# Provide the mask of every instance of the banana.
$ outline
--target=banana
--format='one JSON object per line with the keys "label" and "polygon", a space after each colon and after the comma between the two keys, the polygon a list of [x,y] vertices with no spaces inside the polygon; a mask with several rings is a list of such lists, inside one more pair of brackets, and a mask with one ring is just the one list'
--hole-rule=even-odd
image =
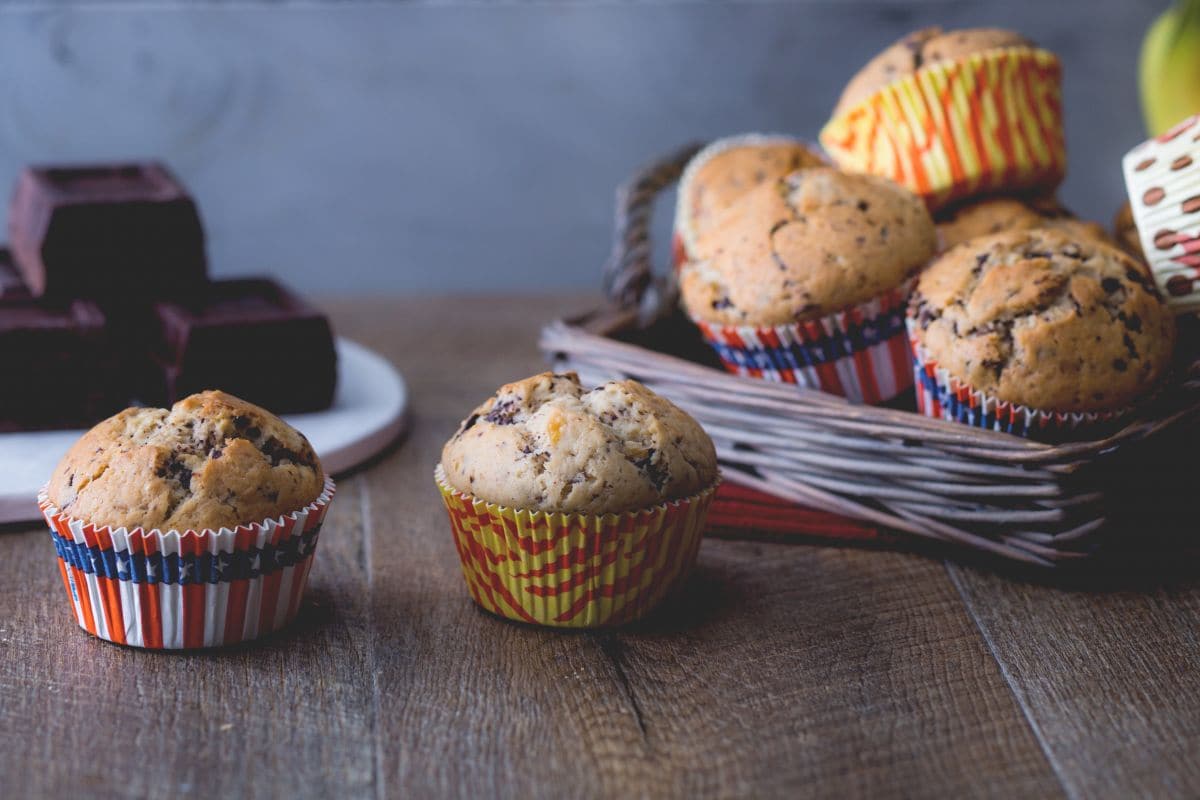
{"label": "banana", "polygon": [[1200,0],[1177,0],[1174,4],[1151,24],[1142,43],[1139,68],[1139,83],[1145,121],[1149,135],[1157,136],[1186,117],[1200,112]]}

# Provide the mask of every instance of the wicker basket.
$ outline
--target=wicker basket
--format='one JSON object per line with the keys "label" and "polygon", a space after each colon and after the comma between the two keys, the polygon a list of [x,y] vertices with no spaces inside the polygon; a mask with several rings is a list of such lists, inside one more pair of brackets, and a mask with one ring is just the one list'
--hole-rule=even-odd
{"label": "wicker basket", "polygon": [[[1129,496],[1128,482],[1146,474],[1144,458],[1169,468],[1173,457],[1162,448],[1181,437],[1163,432],[1189,430],[1200,415],[1200,366],[1187,361],[1177,371],[1178,378],[1120,431],[1101,440],[1052,445],[930,418],[902,408],[853,405],[834,395],[725,373],[677,306],[673,275],[656,276],[651,266],[650,224],[656,197],[673,184],[698,146],[690,146],[637,172],[617,193],[615,242],[604,276],[609,304],[580,318],[556,321],[543,330],[540,346],[557,367],[576,370],[587,383],[618,377],[634,377],[696,416],[714,439],[728,480],[770,492],[779,497],[929,539],[960,544],[1024,562],[1047,566],[1083,559],[1099,551],[1108,521]],[[1139,503],[1154,503],[1139,493]]]}

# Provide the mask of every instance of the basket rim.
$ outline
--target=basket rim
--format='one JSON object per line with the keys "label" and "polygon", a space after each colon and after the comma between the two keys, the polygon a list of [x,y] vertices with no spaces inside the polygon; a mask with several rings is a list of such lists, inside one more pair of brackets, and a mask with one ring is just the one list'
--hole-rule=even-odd
{"label": "basket rim", "polygon": [[[741,399],[757,397],[795,401],[799,399],[837,412],[848,420],[907,427],[913,435],[923,432],[938,433],[942,446],[953,447],[957,445],[998,450],[990,456],[1030,464],[1076,460],[1085,462],[1132,441],[1139,441],[1154,435],[1200,410],[1200,398],[1162,417],[1148,418],[1135,411],[1127,425],[1101,438],[1052,443],[925,416],[916,412],[855,403],[820,390],[737,375],[670,354],[615,339],[607,334],[625,327],[618,322],[625,315],[618,309],[603,306],[580,316],[556,319],[542,328],[540,348],[548,353],[569,352],[569,340],[598,342],[611,351],[634,358],[651,352],[660,363],[678,368],[671,376],[678,379],[691,375],[696,379],[737,387]],[[598,318],[611,320],[598,331],[587,323]],[[1178,382],[1176,388],[1184,387],[1185,382]],[[1162,393],[1170,393],[1169,386]]]}

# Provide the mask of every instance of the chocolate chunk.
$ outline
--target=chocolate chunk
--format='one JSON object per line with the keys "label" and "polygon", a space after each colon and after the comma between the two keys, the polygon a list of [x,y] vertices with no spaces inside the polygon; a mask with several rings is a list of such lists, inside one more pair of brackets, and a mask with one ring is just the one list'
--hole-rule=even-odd
{"label": "chocolate chunk", "polygon": [[0,392],[0,430],[21,430],[86,427],[114,413],[126,404],[117,374],[115,356],[111,346],[105,315],[95,303],[80,300],[64,304],[0,303],[0,373],[3,377],[3,388]]}
{"label": "chocolate chunk", "polygon": [[1112,364],[1113,368],[1119,371],[1124,372],[1127,368],[1127,364],[1125,360],[1119,358],[1113,360]]}
{"label": "chocolate chunk", "polygon": [[28,304],[32,297],[22,278],[12,262],[11,255],[7,249],[0,248],[0,306],[15,304]]}
{"label": "chocolate chunk", "polygon": [[650,448],[644,457],[631,460],[633,464],[646,474],[656,491],[661,491],[669,477],[669,472],[661,463],[655,462],[654,457],[657,452],[655,448]]}
{"label": "chocolate chunk", "polygon": [[502,425],[506,425],[513,424],[518,410],[516,401],[510,399],[495,404],[484,417],[485,421],[495,424]]}
{"label": "chocolate chunk", "polygon": [[203,231],[195,203],[175,177],[160,163],[135,163],[110,165],[26,168],[18,178],[9,215],[9,233],[14,259],[33,296],[58,298],[169,297],[184,297],[206,281],[206,262]]}
{"label": "chocolate chunk", "polygon": [[336,356],[332,331],[325,316],[275,282],[264,279],[243,279],[213,282],[187,300],[156,302],[151,310],[157,326],[142,388],[143,401],[166,405],[190,394],[210,388],[220,389],[281,414],[325,409],[332,403],[336,380]]}
{"label": "chocolate chunk", "polygon": [[1111,277],[1107,277],[1101,280],[1101,287],[1106,293],[1111,294],[1122,288],[1121,280]]}

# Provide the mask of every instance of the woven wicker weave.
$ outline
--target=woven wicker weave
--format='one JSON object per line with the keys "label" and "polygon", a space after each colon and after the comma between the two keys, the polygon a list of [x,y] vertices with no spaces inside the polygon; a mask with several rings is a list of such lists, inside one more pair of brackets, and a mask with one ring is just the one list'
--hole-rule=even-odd
{"label": "woven wicker weave", "polygon": [[579,319],[555,321],[544,329],[540,346],[559,367],[577,370],[585,381],[595,383],[615,377],[634,377],[695,415],[714,439],[728,480],[761,489],[780,497],[923,537],[962,544],[1021,561],[1048,566],[1083,558],[1095,553],[1114,498],[1106,488],[1135,466],[1134,456],[1168,429],[1200,418],[1200,369],[1189,361],[1177,371],[1181,377],[1122,430],[1101,440],[1051,445],[890,408],[853,405],[839,397],[790,385],[736,376],[720,370],[677,311],[673,277],[655,275],[651,261],[650,224],[656,197],[675,182],[697,146],[690,146],[638,172],[618,190],[614,248],[603,277],[610,304]]}

